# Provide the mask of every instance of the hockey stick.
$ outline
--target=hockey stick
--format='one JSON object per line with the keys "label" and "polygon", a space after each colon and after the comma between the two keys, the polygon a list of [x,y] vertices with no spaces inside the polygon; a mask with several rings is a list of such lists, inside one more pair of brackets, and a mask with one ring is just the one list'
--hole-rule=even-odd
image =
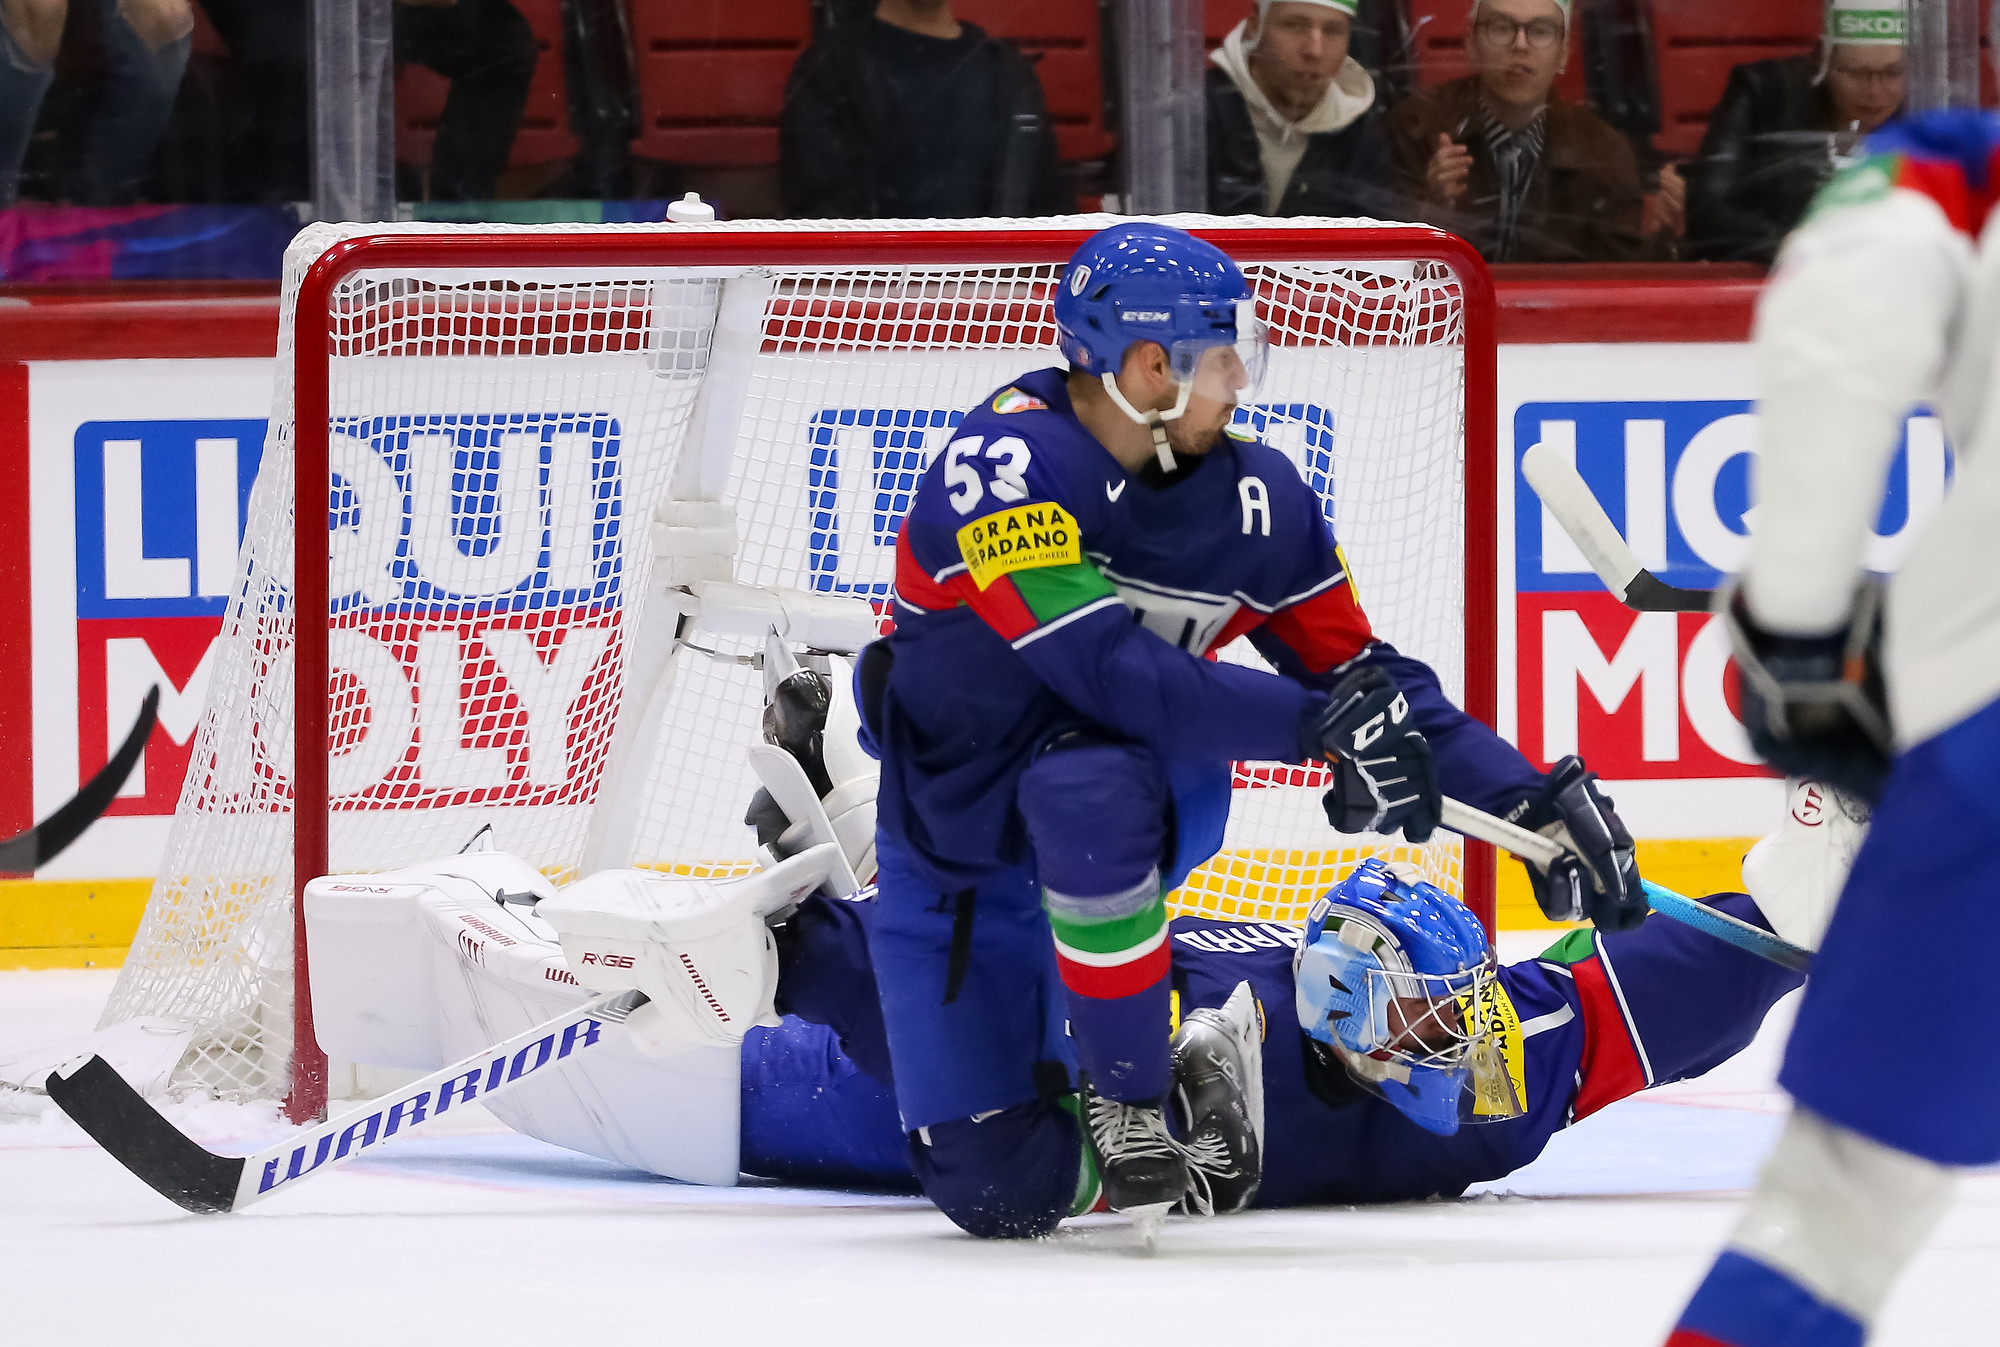
{"label": "hockey stick", "polygon": [[649,1000],[642,991],[630,990],[599,996],[557,1017],[336,1118],[302,1129],[280,1143],[241,1157],[219,1155],[200,1146],[170,1123],[100,1056],[57,1069],[46,1080],[47,1094],[101,1146],[153,1189],[191,1213],[232,1212],[262,1200],[285,1185],[337,1166],[450,1107],[503,1092],[542,1068],[566,1061],[599,1043],[606,1023],[620,1023]]}
{"label": "hockey stick", "polygon": [[1664,583],[1642,566],[1584,481],[1568,459],[1547,444],[1538,444],[1523,454],[1522,474],[1604,583],[1628,607],[1641,612],[1707,612],[1711,609],[1712,591],[1681,588]]}
{"label": "hockey stick", "polygon": [[155,723],[160,694],[157,684],[148,691],[135,722],[115,754],[76,794],[45,819],[20,834],[0,842],[0,872],[26,874],[53,860],[97,820],[115,799],[144,748]]}
{"label": "hockey stick", "polygon": [[[1642,888],[1656,912],[1794,971],[1808,973],[1812,959],[1811,953],[1753,925],[1641,878]],[[1441,816],[1442,826],[1463,835],[1486,841],[1545,866],[1560,860],[1567,852],[1558,842],[1445,796]]]}

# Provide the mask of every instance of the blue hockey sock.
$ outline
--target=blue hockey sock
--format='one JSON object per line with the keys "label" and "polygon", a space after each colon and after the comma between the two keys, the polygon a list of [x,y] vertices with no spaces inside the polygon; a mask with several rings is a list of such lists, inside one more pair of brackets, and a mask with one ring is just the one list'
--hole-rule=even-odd
{"label": "blue hockey sock", "polygon": [[1843,1311],[1823,1301],[1784,1273],[1741,1253],[1725,1249],[1695,1293],[1667,1341],[1667,1347],[1860,1347],[1866,1336],[1866,1327]]}

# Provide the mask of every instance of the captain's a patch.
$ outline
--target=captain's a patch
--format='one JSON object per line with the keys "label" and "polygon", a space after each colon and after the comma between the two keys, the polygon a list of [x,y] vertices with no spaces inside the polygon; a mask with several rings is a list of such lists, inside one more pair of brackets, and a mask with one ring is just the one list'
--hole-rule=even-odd
{"label": "captain's a patch", "polygon": [[1008,414],[1036,410],[1042,410],[1048,408],[1046,402],[1016,388],[1010,387],[1002,391],[996,396],[991,405],[993,411],[1000,414]]}

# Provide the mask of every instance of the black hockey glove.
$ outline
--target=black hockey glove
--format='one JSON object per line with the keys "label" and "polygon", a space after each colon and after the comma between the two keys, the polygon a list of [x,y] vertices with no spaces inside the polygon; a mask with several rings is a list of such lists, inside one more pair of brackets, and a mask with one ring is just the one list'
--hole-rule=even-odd
{"label": "black hockey glove", "polygon": [[1337,831],[1393,833],[1399,830],[1411,844],[1427,842],[1439,821],[1442,802],[1428,741],[1416,728],[1408,701],[1384,671],[1365,667],[1347,675],[1334,688],[1324,709],[1307,717],[1300,734],[1306,758],[1329,760],[1334,786],[1322,797],[1328,820]]}
{"label": "black hockey glove", "polygon": [[1717,605],[1730,636],[1740,675],[1742,717],[1753,749],[1767,762],[1791,776],[1808,777],[1836,787],[1870,804],[1877,800],[1888,772],[1893,743],[1880,664],[1880,584],[1871,578],[1860,585],[1845,630],[1821,637],[1792,637],[1764,631],[1750,615],[1738,581],[1733,581],[1718,594]]}
{"label": "black hockey glove", "polygon": [[1542,794],[1520,811],[1516,821],[1560,843],[1568,854],[1547,869],[1525,861],[1537,903],[1548,918],[1557,921],[1591,920],[1598,929],[1615,932],[1635,928],[1650,911],[1636,867],[1633,841],[1598,781],[1573,754],[1558,761],[1547,775]]}
{"label": "black hockey glove", "polygon": [[817,795],[823,798],[833,787],[823,757],[823,737],[832,697],[828,677],[811,668],[799,668],[775,684],[768,692],[762,718],[763,737],[766,742],[786,750],[801,764]]}

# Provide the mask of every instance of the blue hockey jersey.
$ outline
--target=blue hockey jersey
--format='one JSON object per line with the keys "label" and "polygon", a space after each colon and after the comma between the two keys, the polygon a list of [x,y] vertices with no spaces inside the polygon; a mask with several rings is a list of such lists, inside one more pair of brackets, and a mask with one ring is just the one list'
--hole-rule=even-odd
{"label": "blue hockey jersey", "polygon": [[[874,733],[884,761],[878,823],[888,839],[927,866],[940,887],[954,887],[1023,862],[1027,840],[1014,800],[1019,776],[1041,743],[1078,726],[1104,727],[1150,746],[1184,781],[1203,772],[1226,774],[1234,760],[1298,760],[1300,723],[1334,682],[1361,658],[1385,666],[1405,692],[1432,747],[1446,791],[1493,813],[1507,813],[1538,791],[1542,779],[1515,750],[1448,702],[1429,668],[1375,639],[1319,500],[1280,451],[1233,432],[1167,480],[1127,472],[1075,416],[1060,368],[1028,374],[969,415],[924,474],[898,539],[891,670]],[[1245,635],[1280,675],[1213,661],[1214,652]]]}
{"label": "blue hockey jersey", "polygon": [[[1634,930],[1609,936],[1575,929],[1537,958],[1504,966],[1498,980],[1512,1010],[1506,1056],[1523,1084],[1524,1115],[1435,1135],[1351,1084],[1297,1026],[1292,969],[1298,926],[1179,917],[1171,925],[1172,982],[1179,1012],[1221,1005],[1245,979],[1262,1006],[1265,1149],[1259,1207],[1386,1202],[1458,1195],[1474,1183],[1499,1179],[1535,1159],[1558,1130],[1648,1086],[1701,1075],[1748,1045],[1774,1001],[1802,983],[1799,975],[1657,915]],[[743,1161],[746,1171],[798,1183],[913,1188],[874,977],[863,933],[875,903],[821,898],[805,903],[781,952],[779,1008],[789,1010],[780,1029],[752,1029],[743,1046]],[[1707,901],[1734,916],[1764,926],[1763,916],[1747,896],[1729,893]]]}

